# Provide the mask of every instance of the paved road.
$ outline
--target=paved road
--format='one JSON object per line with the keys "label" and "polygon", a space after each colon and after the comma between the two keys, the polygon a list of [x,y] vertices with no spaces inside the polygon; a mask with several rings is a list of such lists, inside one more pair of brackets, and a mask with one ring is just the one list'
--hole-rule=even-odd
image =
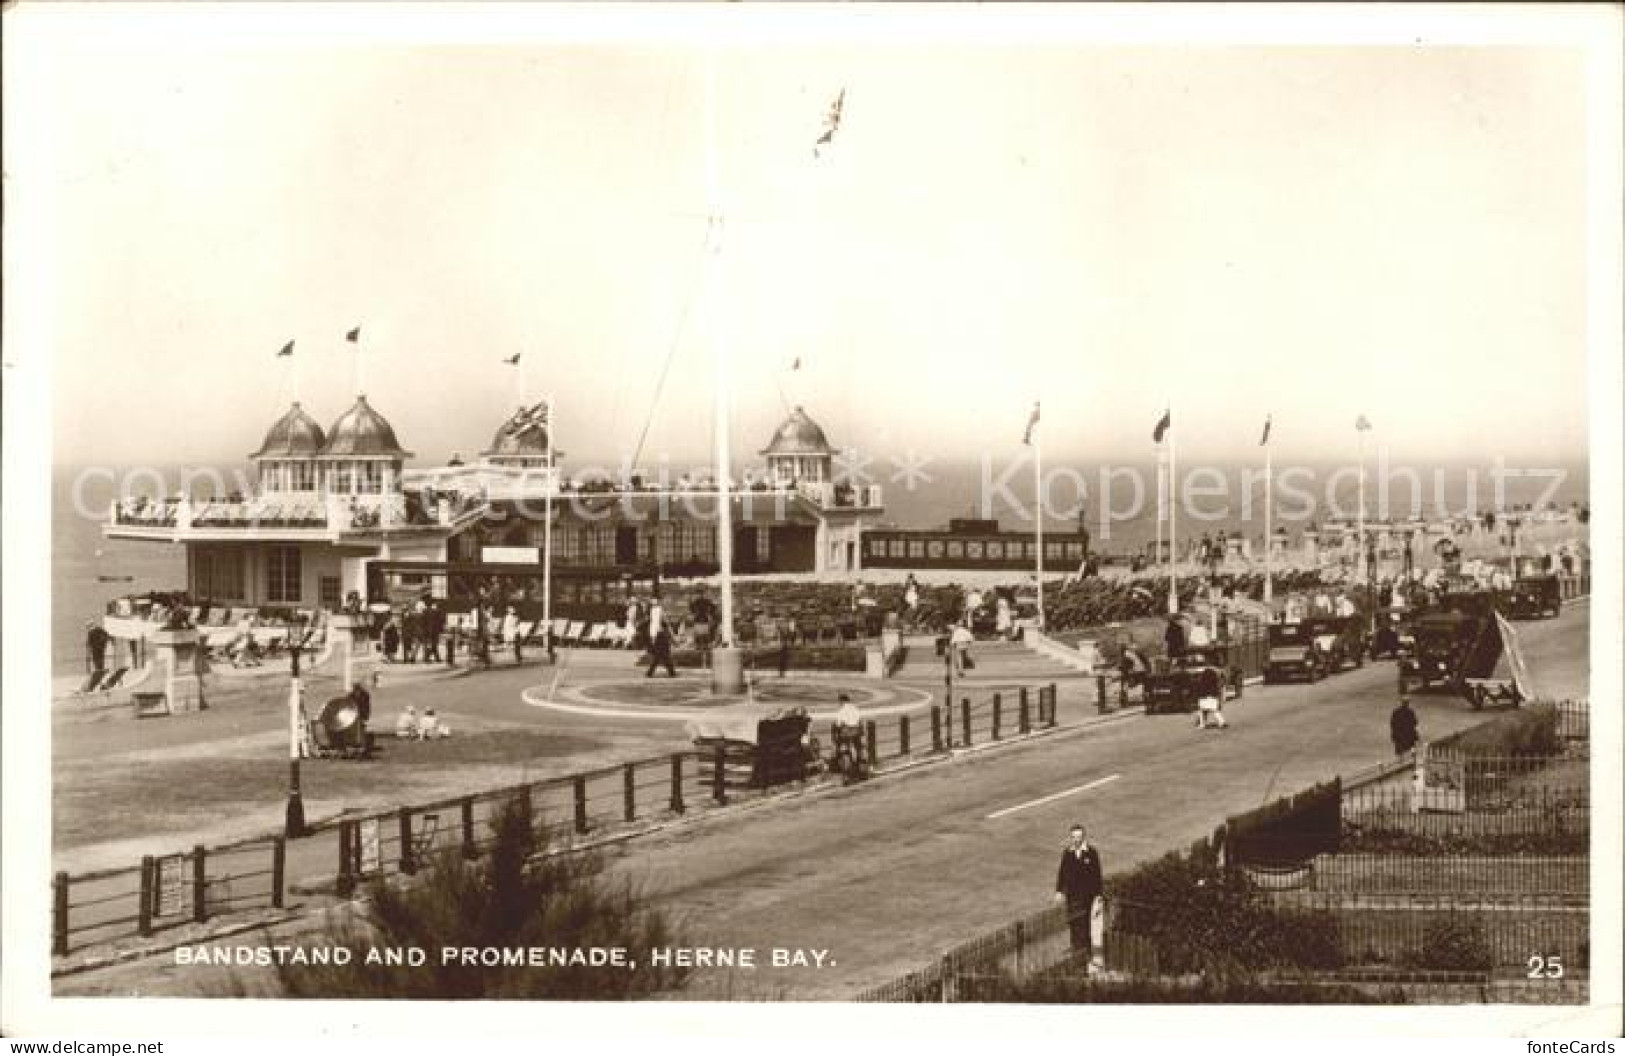
{"label": "paved road", "polygon": [[[772,947],[828,950],[823,968],[760,968],[706,979],[716,990],[695,995],[797,999],[840,998],[919,966],[941,951],[1047,905],[1059,846],[1072,820],[1086,821],[1112,872],[1202,837],[1224,818],[1339,772],[1353,772],[1389,757],[1385,720],[1394,698],[1394,667],[1382,662],[1308,686],[1255,687],[1227,708],[1229,731],[1197,731],[1186,716],[1122,716],[1096,725],[1072,725],[1038,740],[957,757],[861,785],[757,805],[749,810],[679,826],[621,845],[613,866],[683,916],[697,945],[757,949],[764,964]],[[1549,696],[1582,697],[1586,693],[1589,611],[1582,603],[1553,621],[1520,625],[1536,676]],[[149,961],[71,978],[63,993],[197,993],[197,975]],[[1440,694],[1413,696],[1425,739],[1484,721],[1458,698]],[[1093,682],[1063,684],[1061,721],[1076,724],[1088,714]],[[540,718],[516,697],[495,693],[481,705],[490,717]],[[299,875],[306,848],[290,856],[290,874]],[[318,855],[308,866],[328,873],[330,856]]]}
{"label": "paved road", "polygon": [[[1337,773],[1352,772],[1388,758],[1387,714],[1394,700],[1395,667],[1382,662],[1309,686],[1260,687],[1226,708],[1230,730],[1197,731],[1184,716],[1138,717],[1059,733],[1021,746],[962,758],[831,794],[776,804],[741,822],[627,845],[618,867],[687,918],[698,940],[714,945],[758,948],[793,947],[829,949],[834,967],[742,970],[707,981],[742,997],[839,998],[922,965],[936,953],[1043,907],[1052,894],[1055,863],[1068,825],[1082,819],[1101,847],[1108,872],[1125,868],[1207,835],[1224,818]],[[1580,605],[1553,621],[1520,625],[1538,679],[1556,696],[1584,696],[1587,674],[1588,607]],[[1413,696],[1424,737],[1437,737],[1484,720],[1456,697],[1430,694]]]}

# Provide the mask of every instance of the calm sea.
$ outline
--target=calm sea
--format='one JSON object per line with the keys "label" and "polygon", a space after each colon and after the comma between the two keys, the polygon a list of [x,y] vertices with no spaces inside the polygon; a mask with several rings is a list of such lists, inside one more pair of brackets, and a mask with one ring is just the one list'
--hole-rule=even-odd
{"label": "calm sea", "polygon": [[[184,588],[185,551],[177,545],[104,539],[100,531],[110,500],[127,486],[130,494],[171,494],[178,491],[183,467],[169,466],[139,471],[59,467],[53,475],[53,668],[58,674],[84,670],[84,621],[103,612],[108,601],[125,594]],[[1031,529],[1032,465],[1003,462],[987,467],[977,463],[944,461],[924,464],[911,484],[896,465],[872,465],[870,481],[885,488],[886,522],[903,527],[938,528],[954,517],[997,518],[1008,528]],[[1046,509],[1072,511],[1078,507],[1080,478],[1087,490],[1085,515],[1098,547],[1114,551],[1136,550],[1152,540],[1157,527],[1151,497],[1155,487],[1155,465],[1146,463],[1121,476],[1107,488],[1112,512],[1109,528],[1103,531],[1101,473],[1097,466],[1076,472],[1063,465],[1045,466],[1049,484]],[[1243,518],[1240,466],[1215,465],[1216,479],[1195,484],[1227,483],[1227,493],[1195,496],[1181,511],[1179,529],[1181,539],[1221,530],[1262,536],[1262,486],[1252,483],[1250,512]],[[1352,479],[1331,481],[1334,465],[1308,466],[1294,485],[1303,498],[1288,497],[1283,473],[1277,468],[1276,522],[1292,529],[1339,514],[1352,517],[1359,485]],[[1455,464],[1421,471],[1420,499],[1425,516],[1436,516],[1440,508],[1455,513],[1498,505],[1488,465]],[[1562,507],[1588,501],[1587,464],[1579,460],[1550,467],[1563,476],[1555,491],[1546,492],[1551,475],[1507,477],[1501,502],[1508,505],[1551,501]],[[1411,485],[1395,475],[1390,486],[1390,508],[1401,512],[1410,503]],[[1049,531],[1076,528],[1076,517],[1045,519]],[[1378,487],[1374,471],[1366,489],[1368,511],[1377,507]],[[230,475],[241,467],[228,467],[228,490],[238,486]],[[1210,515],[1199,521],[1191,510]],[[1193,467],[1180,466],[1182,478]]]}

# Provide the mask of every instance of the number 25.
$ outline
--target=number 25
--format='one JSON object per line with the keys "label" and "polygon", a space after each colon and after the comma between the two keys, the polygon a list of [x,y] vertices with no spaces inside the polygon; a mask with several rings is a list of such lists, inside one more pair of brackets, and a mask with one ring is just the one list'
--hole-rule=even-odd
{"label": "number 25", "polygon": [[1563,978],[1563,967],[1560,955],[1542,956],[1537,955],[1529,957],[1527,978],[1534,979],[1546,978],[1553,979]]}

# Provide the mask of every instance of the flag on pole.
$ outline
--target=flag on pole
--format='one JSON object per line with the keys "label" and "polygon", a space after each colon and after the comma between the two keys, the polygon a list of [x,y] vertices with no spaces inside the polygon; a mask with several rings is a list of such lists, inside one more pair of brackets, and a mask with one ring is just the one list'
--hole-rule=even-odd
{"label": "flag on pole", "polygon": [[844,102],[845,88],[843,87],[826,114],[823,131],[815,142],[814,151],[814,158],[822,157],[822,148],[832,145],[834,135],[839,129]]}
{"label": "flag on pole", "polygon": [[290,340],[281,350],[276,353],[277,358],[289,356],[293,355],[294,345],[294,341]]}
{"label": "flag on pole", "polygon": [[1164,411],[1164,414],[1156,424],[1153,435],[1153,440],[1158,443],[1162,442],[1165,433],[1171,426],[1171,408]]}
{"label": "flag on pole", "polygon": [[346,333],[345,337],[348,342],[358,344],[361,330],[361,326],[357,326]]}
{"label": "flag on pole", "polygon": [[1371,431],[1372,425],[1363,413],[1358,416],[1355,426],[1357,431]]}
{"label": "flag on pole", "polygon": [[1266,446],[1269,440],[1271,428],[1271,416],[1267,415],[1261,438],[1259,442],[1259,446]]}
{"label": "flag on pole", "polygon": [[1035,401],[1030,417],[1025,430],[1023,441],[1023,445],[1031,445],[1033,431],[1040,421],[1040,406],[1039,402]]}
{"label": "flag on pole", "polygon": [[516,353],[510,357],[506,358],[502,362],[508,365],[517,365],[520,363],[521,353]]}
{"label": "flag on pole", "polygon": [[791,371],[798,371],[801,366],[801,360],[799,356],[794,358],[790,368]]}

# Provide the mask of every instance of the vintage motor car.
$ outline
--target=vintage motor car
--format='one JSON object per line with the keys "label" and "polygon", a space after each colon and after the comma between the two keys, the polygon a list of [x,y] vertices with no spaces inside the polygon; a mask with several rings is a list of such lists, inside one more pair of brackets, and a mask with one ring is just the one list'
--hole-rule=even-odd
{"label": "vintage motor car", "polygon": [[1225,700],[1240,698],[1243,693],[1243,678],[1241,670],[1231,663],[1228,645],[1218,643],[1190,648],[1171,661],[1165,670],[1153,670],[1144,674],[1141,680],[1146,714],[1187,713],[1195,710],[1205,685],[1217,684]]}
{"label": "vintage motor car", "polygon": [[1327,671],[1333,673],[1343,670],[1346,666],[1363,667],[1368,643],[1365,617],[1356,615],[1344,617],[1315,616],[1305,620],[1314,638],[1315,644],[1325,661]]}
{"label": "vintage motor car", "polygon": [[1496,615],[1483,616],[1460,612],[1435,612],[1420,616],[1415,623],[1416,645],[1414,655],[1400,661],[1398,690],[1401,694],[1442,686],[1465,696],[1476,710],[1488,702],[1499,701],[1517,704],[1520,698],[1514,684],[1492,677],[1506,647]]}
{"label": "vintage motor car", "polygon": [[1372,659],[1401,659],[1414,651],[1415,639],[1409,620],[1410,613],[1404,609],[1391,609],[1378,612],[1376,619],[1376,629],[1371,639],[1369,654]]}
{"label": "vintage motor car", "polygon": [[1523,577],[1516,580],[1511,590],[1502,599],[1501,610],[1509,619],[1522,620],[1557,616],[1561,614],[1562,601],[1560,584],[1557,575]]}
{"label": "vintage motor car", "polygon": [[1264,682],[1273,683],[1300,678],[1315,683],[1329,671],[1329,664],[1318,643],[1313,624],[1305,621],[1269,624],[1268,637],[1269,650],[1264,672]]}

